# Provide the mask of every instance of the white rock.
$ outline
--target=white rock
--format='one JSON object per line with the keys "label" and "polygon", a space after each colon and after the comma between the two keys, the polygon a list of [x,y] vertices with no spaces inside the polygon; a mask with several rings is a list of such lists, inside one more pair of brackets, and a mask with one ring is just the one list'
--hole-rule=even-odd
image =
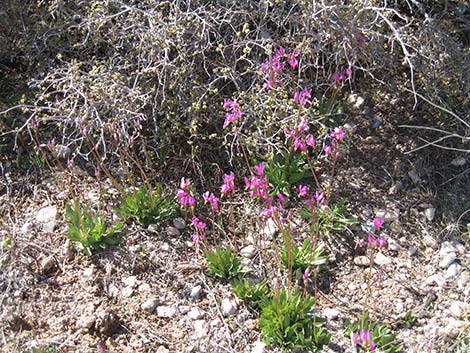
{"label": "white rock", "polygon": [[436,240],[435,238],[429,235],[425,235],[423,239],[425,245],[432,248],[436,248],[437,245]]}
{"label": "white rock", "polygon": [[256,253],[256,247],[253,245],[248,245],[240,250],[240,253],[242,257],[248,258],[250,259],[254,257]]}
{"label": "white rock", "polygon": [[151,298],[142,303],[141,305],[141,309],[147,312],[151,312],[150,313],[154,311],[158,304],[158,300],[155,298]]}
{"label": "white rock", "polygon": [[205,320],[196,320],[194,323],[194,332],[193,337],[196,339],[200,339],[206,337],[208,332],[207,326]]}
{"label": "white rock", "polygon": [[130,276],[126,278],[125,278],[123,282],[128,287],[134,288],[137,284],[137,277],[135,276]]}
{"label": "white rock", "polygon": [[391,259],[380,252],[378,252],[374,257],[374,263],[379,266],[382,266],[387,265],[391,263]]}
{"label": "white rock", "polygon": [[454,246],[458,254],[463,255],[466,253],[466,249],[465,245],[462,244],[458,242],[456,242],[455,241]]}
{"label": "white rock", "polygon": [[469,309],[469,304],[465,303],[461,301],[453,301],[449,307],[449,311],[453,317],[457,319],[462,318],[468,313]]}
{"label": "white rock", "polygon": [[403,313],[405,308],[404,303],[400,301],[398,301],[395,305],[395,312],[398,314]]}
{"label": "white rock", "polygon": [[459,273],[461,269],[461,266],[457,263],[452,263],[447,269],[445,274],[445,278],[447,279],[451,279],[457,276]]}
{"label": "white rock", "polygon": [[97,318],[93,315],[82,315],[77,321],[76,325],[78,328],[85,329],[90,329],[91,327],[95,322]]}
{"label": "white rock", "polygon": [[221,303],[221,311],[223,316],[226,317],[234,314],[237,310],[237,304],[229,299],[228,298],[224,298]]}
{"label": "white rock", "polygon": [[368,257],[363,255],[362,256],[358,256],[353,259],[353,261],[355,265],[365,267],[370,265],[370,261]]}
{"label": "white rock", "polygon": [[134,291],[132,287],[126,287],[122,289],[122,296],[128,298],[129,298],[133,295]]}
{"label": "white rock", "polygon": [[171,226],[170,226],[166,228],[166,233],[170,236],[179,236],[180,234],[180,230],[178,228]]}
{"label": "white rock", "polygon": [[417,252],[418,250],[416,246],[412,246],[408,249],[408,253],[410,256],[414,256]]}
{"label": "white rock", "polygon": [[442,257],[450,253],[455,253],[456,251],[456,249],[452,243],[448,241],[444,241],[441,245],[439,252],[439,255]]}
{"label": "white rock", "polygon": [[172,318],[176,315],[177,311],[178,310],[174,307],[168,306],[158,306],[157,309],[157,316],[161,318]]}
{"label": "white rock", "polygon": [[466,158],[462,157],[460,157],[453,159],[450,163],[452,164],[450,165],[457,166],[462,166],[466,164],[467,162]]}
{"label": "white rock", "polygon": [[399,211],[397,210],[383,210],[377,212],[376,217],[384,219],[384,222],[389,223],[395,221],[399,219]]}
{"label": "white rock", "polygon": [[54,257],[51,255],[42,260],[40,266],[41,272],[45,273],[52,269],[55,263]]}
{"label": "white rock", "polygon": [[421,179],[417,171],[415,170],[410,170],[408,173],[408,175],[414,184],[419,184],[421,181]]}
{"label": "white rock", "polygon": [[37,222],[42,224],[43,226],[43,230],[44,232],[49,233],[53,232],[54,227],[55,225],[55,221],[57,213],[57,208],[54,206],[50,206],[40,209],[36,216],[36,220]]}
{"label": "white rock", "polygon": [[203,318],[204,316],[204,312],[198,308],[192,308],[187,314],[188,318],[189,318],[193,320],[199,320]]}
{"label": "white rock", "polygon": [[186,225],[186,223],[184,219],[179,217],[173,220],[173,223],[174,227],[180,230],[181,230],[185,229]]}
{"label": "white rock", "polygon": [[149,284],[145,283],[144,283],[140,285],[139,284],[138,291],[140,293],[146,293],[150,292],[151,288]]}
{"label": "white rock", "polygon": [[397,252],[399,251],[401,247],[398,242],[394,239],[393,238],[389,238],[388,240],[387,238],[388,248],[389,250]]}
{"label": "white rock", "polygon": [[169,353],[170,351],[164,346],[159,346],[156,351],[156,353]]}
{"label": "white rock", "polygon": [[170,244],[166,242],[163,242],[161,245],[161,251],[166,252],[168,252],[170,249]]}
{"label": "white rock", "polygon": [[30,233],[32,230],[32,224],[29,222],[27,222],[23,224],[20,230],[22,234],[26,235]]}
{"label": "white rock", "polygon": [[252,346],[251,353],[263,353],[265,352],[266,344],[264,342],[260,341],[255,341]]}
{"label": "white rock", "polygon": [[430,285],[436,284],[438,287],[442,287],[444,286],[446,281],[444,277],[440,274],[437,273],[430,276],[424,280],[424,284],[429,286]]}
{"label": "white rock", "polygon": [[459,290],[463,291],[468,283],[470,283],[470,275],[467,273],[462,273],[457,281],[457,285]]}
{"label": "white rock", "polygon": [[57,144],[55,145],[54,145],[51,151],[54,157],[56,158],[60,158],[65,159],[69,157],[71,153],[71,149],[65,145]]}
{"label": "white rock", "polygon": [[147,228],[147,230],[151,232],[156,233],[158,232],[159,228],[157,224],[149,224]]}
{"label": "white rock", "polygon": [[424,215],[427,221],[428,220],[430,222],[434,220],[436,209],[434,208],[429,208],[424,210]]}
{"label": "white rock", "polygon": [[339,315],[339,311],[335,309],[331,308],[327,308],[323,309],[323,315],[330,320],[332,320],[336,319]]}
{"label": "white rock", "polygon": [[361,223],[361,228],[364,232],[368,233],[372,233],[375,232],[376,229],[372,221],[367,221],[369,222],[365,222]]}
{"label": "white rock", "polygon": [[202,292],[202,287],[199,285],[192,288],[190,294],[190,299],[194,301],[198,301],[201,296]]}
{"label": "white rock", "polygon": [[94,271],[94,266],[90,266],[92,267],[86,268],[83,272],[83,276],[87,278],[91,277],[93,275]]}
{"label": "white rock", "polygon": [[457,258],[456,254],[454,253],[449,253],[443,257],[439,264],[439,267],[442,269],[447,269]]}
{"label": "white rock", "polygon": [[188,313],[192,308],[190,305],[180,305],[178,308],[179,313],[183,314],[183,315]]}
{"label": "white rock", "polygon": [[266,222],[262,230],[261,229],[261,233],[269,239],[273,237],[277,232],[278,230],[276,225],[273,219],[269,218]]}

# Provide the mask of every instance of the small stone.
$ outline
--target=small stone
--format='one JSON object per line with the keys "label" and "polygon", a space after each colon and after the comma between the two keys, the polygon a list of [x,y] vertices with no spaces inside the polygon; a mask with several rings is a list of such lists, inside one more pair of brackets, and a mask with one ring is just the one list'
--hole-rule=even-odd
{"label": "small stone", "polygon": [[383,210],[377,212],[376,217],[384,219],[384,222],[389,223],[393,222],[399,219],[399,211],[397,210]]}
{"label": "small stone", "polygon": [[223,316],[226,317],[234,314],[237,310],[237,304],[227,298],[224,298],[221,303],[221,311]]}
{"label": "small stone", "polygon": [[395,183],[389,188],[388,193],[390,195],[395,195],[399,193],[403,188],[404,186],[402,182],[400,181],[399,181]]}
{"label": "small stone", "polygon": [[141,309],[147,312],[151,313],[154,311],[158,304],[158,300],[156,298],[152,298],[145,301],[145,302],[141,304]]}
{"label": "small stone", "polygon": [[462,244],[458,242],[455,242],[454,245],[455,248],[458,253],[458,254],[463,255],[465,255],[466,251],[466,249],[465,245]]}
{"label": "small stone", "polygon": [[90,329],[97,319],[95,315],[84,315],[80,317],[76,324],[78,328],[83,329]]}
{"label": "small stone", "polygon": [[366,217],[371,217],[373,214],[372,210],[368,209],[364,209],[362,212],[362,214]]}
{"label": "small stone", "polygon": [[399,251],[401,247],[398,242],[398,241],[392,238],[388,238],[390,239],[387,239],[388,247],[388,249],[392,251],[397,252]]}
{"label": "small stone", "polygon": [[187,314],[188,318],[192,319],[193,320],[199,320],[203,318],[204,316],[204,312],[201,310],[197,308],[192,308]]}
{"label": "small stone", "polygon": [[370,265],[370,261],[368,257],[366,256],[356,256],[353,261],[355,265],[359,266],[366,267]]}
{"label": "small stone", "polygon": [[88,268],[83,271],[83,276],[87,278],[91,277],[93,275],[94,271],[94,266],[92,266]]}
{"label": "small stone", "polygon": [[432,222],[434,220],[436,209],[434,208],[429,208],[424,210],[424,215],[427,221]]}
{"label": "small stone", "polygon": [[40,265],[40,269],[42,273],[45,273],[49,271],[54,267],[55,261],[53,256],[51,255],[42,260]]}
{"label": "small stone", "polygon": [[160,249],[164,252],[168,252],[170,249],[170,244],[166,242],[163,242],[161,245]]}
{"label": "small stone", "polygon": [[261,232],[267,239],[272,239],[274,235],[278,232],[278,230],[277,226],[272,218],[268,218]]}
{"label": "small stone", "polygon": [[417,171],[416,170],[412,170],[408,172],[408,175],[414,184],[419,184],[421,181],[421,179]]}
{"label": "small stone", "polygon": [[469,305],[461,301],[455,301],[453,302],[452,302],[449,308],[449,311],[454,318],[458,319],[462,318],[466,315],[469,310]]}
{"label": "small stone", "polygon": [[456,254],[452,252],[453,253],[449,253],[443,257],[439,264],[439,267],[442,269],[447,269],[457,258]]}
{"label": "small stone", "polygon": [[349,283],[347,287],[349,291],[353,292],[354,291],[358,288],[357,287],[354,283]]}
{"label": "small stone", "polygon": [[460,157],[453,159],[450,163],[451,165],[456,166],[462,166],[466,164],[467,162],[466,158],[462,157]]}
{"label": "small stone", "polygon": [[444,286],[446,281],[444,277],[440,274],[437,273],[430,276],[424,280],[424,284],[430,286],[428,285],[432,285],[435,283],[438,287],[442,287]]}
{"label": "small stone", "polygon": [[63,247],[63,253],[66,259],[70,259],[73,258],[75,251],[75,249],[73,243],[69,240],[71,239],[67,239],[64,244]]}
{"label": "small stone", "polygon": [[151,232],[156,233],[158,232],[159,228],[157,224],[149,224],[147,228],[147,230]]}
{"label": "small stone", "polygon": [[43,224],[43,231],[47,233],[52,233],[55,225],[55,221],[57,213],[57,208],[54,206],[49,206],[39,210],[36,216],[36,221],[39,223]]}
{"label": "small stone", "polygon": [[169,353],[170,351],[164,346],[159,346],[156,351],[156,353]]}
{"label": "small stone", "polygon": [[206,337],[208,332],[207,326],[205,320],[196,320],[194,323],[194,332],[193,337],[196,339],[200,339]]}
{"label": "small stone", "polygon": [[432,248],[436,248],[437,244],[436,239],[433,237],[429,235],[425,235],[423,239],[425,245]]}
{"label": "small stone", "polygon": [[374,263],[379,266],[382,266],[387,265],[391,263],[391,259],[383,254],[384,253],[379,252],[375,255],[374,259]]}
{"label": "small stone", "polygon": [[122,296],[124,297],[129,298],[133,295],[134,291],[132,287],[126,287],[124,288],[123,288],[122,292]]}
{"label": "small stone", "polygon": [[266,344],[264,342],[260,341],[255,341],[252,346],[251,353],[265,353]]}
{"label": "small stone", "polygon": [[256,247],[253,245],[248,245],[240,250],[240,253],[242,257],[248,258],[250,259],[254,257],[256,253]]}
{"label": "small stone", "polygon": [[179,236],[180,234],[180,230],[179,232],[178,228],[171,226],[170,226],[166,228],[166,233],[170,236]]}
{"label": "small stone", "polygon": [[185,229],[186,225],[185,219],[178,217],[174,219],[173,222],[174,227],[178,229],[178,230],[182,230]]}
{"label": "small stone", "polygon": [[161,318],[172,318],[176,315],[177,311],[175,307],[167,306],[158,306],[157,309],[157,316]]}
{"label": "small stone", "polygon": [[130,276],[126,278],[125,277],[124,281],[123,281],[126,286],[129,287],[133,288],[136,287],[137,283],[137,277],[135,276]]}
{"label": "small stone", "polygon": [[447,269],[445,274],[445,278],[447,279],[451,279],[456,277],[459,273],[461,269],[461,266],[457,263],[452,263]]}
{"label": "small stone", "polygon": [[465,273],[462,273],[457,281],[457,286],[459,290],[463,291],[468,283],[470,283],[470,276],[469,274],[464,272]]}
{"label": "small stone", "polygon": [[398,301],[395,306],[395,312],[398,314],[403,313],[405,309],[404,303],[400,301]]}
{"label": "small stone", "polygon": [[58,144],[53,145],[53,146],[51,151],[53,156],[56,158],[67,159],[71,154],[71,149],[68,147],[64,145]]}
{"label": "small stone", "polygon": [[408,253],[410,256],[414,256],[417,252],[418,250],[416,246],[412,246],[408,249]]}
{"label": "small stone", "polygon": [[150,292],[151,288],[149,284],[145,283],[144,283],[140,285],[139,284],[138,291],[140,293],[146,293]]}
{"label": "small stone", "polygon": [[32,230],[32,224],[29,222],[27,222],[23,224],[20,230],[22,234],[26,235],[30,233]]}
{"label": "small stone", "polygon": [[339,315],[339,311],[335,309],[331,308],[327,308],[323,309],[323,314],[327,319],[332,320],[336,319]]}
{"label": "small stone", "polygon": [[190,299],[194,301],[196,301],[200,299],[202,292],[202,287],[199,285],[192,288],[190,294]]}
{"label": "small stone", "polygon": [[372,221],[368,221],[368,222],[361,223],[361,228],[364,232],[369,233],[374,233],[376,229]]}

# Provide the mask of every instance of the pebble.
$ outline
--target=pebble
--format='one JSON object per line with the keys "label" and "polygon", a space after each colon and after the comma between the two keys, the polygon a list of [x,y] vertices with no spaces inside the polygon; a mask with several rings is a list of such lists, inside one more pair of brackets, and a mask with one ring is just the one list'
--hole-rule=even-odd
{"label": "pebble", "polygon": [[441,245],[441,247],[439,251],[439,255],[442,257],[450,253],[455,253],[456,251],[456,249],[452,243],[448,241],[444,241]]}
{"label": "pebble", "polygon": [[404,303],[400,301],[398,301],[395,306],[395,312],[398,314],[403,313],[405,309]]}
{"label": "pebble", "polygon": [[55,263],[54,259],[55,258],[51,255],[42,260],[40,265],[40,269],[42,273],[45,273],[52,269]]}
{"label": "pebble", "polygon": [[166,229],[166,233],[170,236],[179,236],[180,234],[180,230],[177,228],[172,226],[168,226]]}
{"label": "pebble", "polygon": [[221,303],[221,311],[223,316],[226,317],[234,314],[237,310],[237,304],[229,299],[228,298],[224,298]]}
{"label": "pebble", "polygon": [[36,221],[39,223],[43,224],[43,231],[47,233],[52,233],[55,225],[55,221],[57,213],[57,207],[55,206],[49,206],[39,210],[36,216]]}
{"label": "pebble", "polygon": [[393,195],[397,194],[402,190],[404,186],[402,182],[400,181],[398,181],[398,182],[394,184],[389,188],[388,193],[389,195]]}
{"label": "pebble", "polygon": [[158,300],[155,298],[151,298],[142,303],[141,305],[141,309],[147,312],[153,313],[152,312],[154,311],[158,304]]}
{"label": "pebble", "polygon": [[94,266],[90,266],[92,267],[86,268],[83,272],[83,276],[88,278],[92,276],[94,272]]}
{"label": "pebble", "polygon": [[392,238],[389,238],[387,241],[388,245],[388,249],[392,251],[397,252],[401,249],[401,247],[398,242],[398,241]]}
{"label": "pebble", "polygon": [[357,288],[357,286],[353,283],[349,283],[347,287],[349,291],[350,290],[352,292],[356,290]]}
{"label": "pebble", "polygon": [[248,258],[250,259],[254,257],[256,253],[256,247],[253,245],[248,245],[240,250],[240,253],[242,257]]}
{"label": "pebble", "polygon": [[148,231],[155,233],[157,233],[159,228],[157,224],[149,224],[147,228]]}
{"label": "pebble", "polygon": [[433,237],[429,235],[426,235],[423,240],[425,245],[432,248],[436,248],[437,244],[436,239]]}
{"label": "pebble", "polygon": [[323,309],[323,314],[327,319],[332,320],[336,319],[339,315],[339,311],[335,309],[331,308],[327,308]]}
{"label": "pebble", "polygon": [[265,352],[266,344],[264,342],[260,341],[257,341],[253,343],[251,353],[263,353]]}
{"label": "pebble", "polygon": [[373,214],[372,210],[368,209],[364,209],[362,212],[362,214],[366,217],[371,217]]}
{"label": "pebble", "polygon": [[434,283],[439,287],[443,287],[445,284],[445,279],[441,274],[437,274],[437,273],[430,276],[424,280],[424,284],[427,285],[431,285]]}
{"label": "pebble", "polygon": [[457,285],[458,289],[462,291],[465,290],[467,283],[470,283],[470,275],[467,273],[462,273],[457,282]]}
{"label": "pebble", "polygon": [[415,170],[410,170],[408,173],[408,175],[414,184],[419,184],[421,181],[421,179],[417,171]]}
{"label": "pebble", "polygon": [[356,256],[353,261],[355,265],[359,266],[363,266],[364,267],[369,266],[370,262],[369,258],[366,256]]}
{"label": "pebble", "polygon": [[184,219],[179,217],[173,220],[173,224],[176,229],[181,230],[185,229],[186,225],[186,223]]}
{"label": "pebble", "polygon": [[134,288],[137,284],[137,277],[135,276],[130,276],[126,278],[125,278],[123,282],[128,287]]}
{"label": "pebble", "polygon": [[397,210],[383,210],[377,212],[376,217],[381,218],[383,218],[385,223],[390,223],[399,219],[399,211]]}
{"label": "pebble", "polygon": [[433,221],[435,216],[436,210],[435,208],[429,208],[425,210],[424,211],[424,215],[427,221],[428,220],[429,222]]}
{"label": "pebble", "polygon": [[178,310],[174,307],[168,306],[158,306],[157,309],[157,316],[161,318],[172,318],[176,315],[177,311]]}
{"label": "pebble", "polygon": [[461,301],[455,301],[453,302],[452,302],[449,308],[449,311],[453,317],[457,319],[462,318],[466,315],[469,310],[469,305]]}
{"label": "pebble", "polygon": [[445,336],[450,337],[456,337],[461,333],[462,329],[465,325],[465,321],[454,319],[456,318],[450,317],[447,319],[447,323],[443,328],[443,332]]}
{"label": "pebble", "polygon": [[439,264],[439,267],[442,269],[447,269],[457,258],[456,254],[452,252],[453,253],[449,253],[443,257]]}
{"label": "pebble", "polygon": [[269,218],[266,222],[262,230],[261,229],[261,233],[269,239],[273,238],[273,237],[277,232],[278,231],[277,226],[274,221],[273,219]]}
{"label": "pebble", "polygon": [[59,144],[55,144],[57,145],[54,145],[51,151],[53,156],[56,158],[58,158],[67,159],[71,154],[71,149],[67,146]]}
{"label": "pebble", "polygon": [[466,250],[465,245],[462,244],[458,242],[457,241],[454,245],[454,246],[456,250],[460,255],[464,255],[466,252]]}
{"label": "pebble", "polygon": [[408,253],[410,256],[414,256],[417,252],[418,250],[416,246],[412,246],[408,249]]}
{"label": "pebble", "polygon": [[192,288],[190,294],[190,299],[194,301],[196,301],[200,299],[202,292],[202,287],[199,285]]}
{"label": "pebble", "polygon": [[375,255],[374,259],[374,263],[379,266],[382,266],[387,265],[391,263],[391,259],[383,254],[384,253],[379,252]]}
{"label": "pebble", "polygon": [[192,308],[187,314],[188,318],[189,318],[193,320],[199,320],[203,318],[204,316],[204,312],[198,308]]}
{"label": "pebble", "polygon": [[84,315],[80,317],[76,324],[77,327],[81,329],[90,329],[95,322],[97,318],[93,315]]}
{"label": "pebble", "polygon": [[129,298],[133,295],[134,291],[132,287],[125,287],[122,291],[122,296],[128,298]]}
{"label": "pebble", "polygon": [[461,269],[461,266],[457,263],[452,263],[447,269],[445,274],[445,278],[447,279],[451,279],[457,276],[459,273]]}
{"label": "pebble", "polygon": [[156,351],[156,353],[169,353],[170,351],[164,346],[159,346]]}
{"label": "pebble", "polygon": [[72,259],[74,255],[75,249],[73,244],[71,240],[69,239],[67,239],[64,244],[63,247],[63,253],[66,259]]}
{"label": "pebble", "polygon": [[26,235],[30,233],[32,230],[32,224],[29,222],[27,222],[23,224],[20,230],[22,234]]}
{"label": "pebble", "polygon": [[372,233],[375,232],[376,229],[372,221],[368,221],[368,222],[361,223],[361,228],[364,232],[368,233]]}
{"label": "pebble", "polygon": [[200,339],[206,337],[208,332],[207,326],[205,320],[196,320],[194,323],[194,332],[193,337],[196,339]]}

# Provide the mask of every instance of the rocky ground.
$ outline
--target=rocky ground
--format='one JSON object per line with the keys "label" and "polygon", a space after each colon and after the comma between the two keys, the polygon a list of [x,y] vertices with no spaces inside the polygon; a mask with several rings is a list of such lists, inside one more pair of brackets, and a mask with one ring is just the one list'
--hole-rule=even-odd
{"label": "rocky ground", "polygon": [[[55,347],[58,352],[277,352],[276,348],[264,346],[257,322],[258,314],[236,298],[229,285],[221,283],[208,276],[206,262],[190,241],[191,233],[184,219],[174,218],[160,228],[151,226],[145,229],[129,224],[124,234],[125,243],[90,257],[75,252],[67,237],[67,228],[63,213],[68,197],[62,173],[11,174],[1,190],[1,228],[2,244],[0,262],[1,312],[0,345],[3,352],[27,352],[36,347]],[[403,352],[468,352],[469,323],[470,269],[469,236],[461,226],[469,222],[470,181],[462,172],[468,169],[469,160],[442,159],[427,152],[405,155],[416,143],[410,134],[382,121],[362,118],[350,128],[354,133],[347,156],[338,171],[337,195],[348,199],[348,209],[362,223],[326,243],[330,259],[329,267],[321,280],[318,306],[327,320],[326,327],[332,334],[332,341],[325,352],[354,352],[349,338],[344,335],[344,320],[357,318],[361,312],[367,287],[368,259],[350,241],[365,235],[374,217],[383,216],[386,222],[384,234],[389,246],[375,257],[373,290],[370,311],[375,321],[389,324],[403,346]],[[246,233],[235,241],[246,264],[256,268],[263,267],[261,252]],[[74,183],[77,189],[86,190],[84,198],[97,201],[99,189],[95,179],[76,166]],[[233,201],[233,207],[242,220],[246,211],[241,202]],[[118,194],[107,180],[102,187],[108,195]],[[267,227],[250,231],[268,233],[276,231]],[[408,311],[415,318],[415,322],[403,320]]]}

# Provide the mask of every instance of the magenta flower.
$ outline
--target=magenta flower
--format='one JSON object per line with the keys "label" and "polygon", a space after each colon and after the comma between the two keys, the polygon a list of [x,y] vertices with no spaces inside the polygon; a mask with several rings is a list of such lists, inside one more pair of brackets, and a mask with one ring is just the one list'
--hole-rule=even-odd
{"label": "magenta flower", "polygon": [[235,190],[234,179],[235,181],[235,176],[233,172],[230,172],[230,174],[224,174],[224,183],[221,188],[221,195],[223,196],[231,191]]}
{"label": "magenta flower", "polygon": [[312,104],[311,99],[310,101],[311,95],[311,89],[306,88],[300,92],[296,92],[294,95],[294,102],[298,103],[303,106],[305,106],[308,102],[308,104]]}
{"label": "magenta flower", "polygon": [[309,276],[310,276],[310,272],[309,268],[306,268],[303,274],[303,278],[304,280],[308,280]]}
{"label": "magenta flower", "polygon": [[315,147],[316,146],[316,142],[313,136],[312,135],[308,135],[306,139],[306,144],[311,147]]}
{"label": "magenta flower", "polygon": [[205,202],[206,203],[210,203],[211,207],[214,212],[218,212],[219,211],[218,198],[213,194],[208,191],[203,194],[203,198]]}
{"label": "magenta flower", "polygon": [[332,151],[331,146],[327,145],[324,147],[324,151],[326,155],[330,155]]}
{"label": "magenta flower", "polygon": [[345,134],[344,131],[340,128],[337,127],[331,132],[330,137],[339,141],[343,139]]}
{"label": "magenta flower", "polygon": [[256,173],[258,176],[262,176],[264,174],[265,164],[264,162],[260,163],[259,165],[255,166]]}
{"label": "magenta flower", "polygon": [[353,69],[349,68],[345,70],[345,73],[348,78],[350,78],[352,75],[352,70]]}
{"label": "magenta flower", "polygon": [[299,55],[300,54],[299,51],[295,50],[294,51],[290,53],[287,55],[288,59],[288,62],[291,67],[291,68],[295,68],[298,66],[298,62],[297,58]]}
{"label": "magenta flower", "polygon": [[180,189],[184,190],[188,190],[190,185],[190,182],[184,179],[186,178],[182,177],[181,180],[180,185]]}
{"label": "magenta flower", "polygon": [[206,229],[206,223],[202,221],[195,216],[193,216],[192,219],[192,223],[194,227],[198,230],[203,231]]}
{"label": "magenta flower", "polygon": [[306,149],[306,144],[304,140],[296,137],[294,140],[294,150],[301,150],[299,151],[304,152]]}
{"label": "magenta flower", "polygon": [[224,99],[224,107],[226,111],[226,117],[223,126],[224,128],[242,118],[243,113],[240,109],[240,105],[234,100],[228,99]]}
{"label": "magenta flower", "polygon": [[335,81],[339,82],[340,81],[344,80],[344,78],[345,78],[343,74],[339,72],[335,72],[332,76],[332,80]]}
{"label": "magenta flower", "polygon": [[378,237],[380,238],[377,238],[376,243],[379,248],[384,249],[386,248],[387,244],[386,240],[382,237]]}
{"label": "magenta flower", "polygon": [[383,225],[384,223],[384,219],[382,218],[375,218],[373,221],[374,226],[376,229],[380,229]]}
{"label": "magenta flower", "polygon": [[308,191],[308,187],[304,185],[300,185],[298,186],[299,192],[299,197],[305,197],[307,195]]}
{"label": "magenta flower", "polygon": [[300,119],[300,122],[298,126],[297,127],[297,132],[309,131],[309,126],[306,120],[305,121],[305,117],[302,116]]}
{"label": "magenta flower", "polygon": [[194,208],[196,203],[194,198],[189,191],[180,189],[177,192],[176,196],[180,201],[182,207],[187,207]]}
{"label": "magenta flower", "polygon": [[364,349],[376,350],[376,345],[374,341],[372,339],[372,332],[363,330],[361,330],[359,335],[358,336],[355,332],[351,333],[351,340],[354,345],[362,347]]}

